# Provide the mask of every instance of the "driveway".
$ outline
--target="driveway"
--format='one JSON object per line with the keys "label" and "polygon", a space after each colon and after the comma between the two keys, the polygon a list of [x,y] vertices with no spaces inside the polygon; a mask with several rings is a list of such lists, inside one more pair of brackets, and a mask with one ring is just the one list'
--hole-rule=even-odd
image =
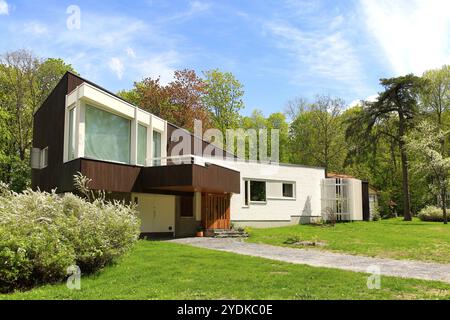
{"label": "driveway", "polygon": [[450,283],[450,264],[427,263],[418,261],[385,259],[329,252],[311,249],[300,249],[251,243],[245,242],[239,239],[225,238],[208,238],[189,238],[170,240],[172,242],[210,249],[264,258],[297,264],[301,264],[318,267],[324,267],[361,272],[374,272],[371,270],[379,270],[381,275],[428,280],[434,280]]}

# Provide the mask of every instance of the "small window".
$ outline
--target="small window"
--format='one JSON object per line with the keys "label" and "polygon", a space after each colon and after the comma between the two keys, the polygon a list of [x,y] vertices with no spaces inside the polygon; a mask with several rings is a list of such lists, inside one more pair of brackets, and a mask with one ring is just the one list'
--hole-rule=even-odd
{"label": "small window", "polygon": [[75,108],[72,108],[69,112],[69,123],[68,142],[68,160],[73,160],[75,157],[75,131],[74,133],[75,127],[75,117],[74,112],[75,114]]}
{"label": "small window", "polygon": [[266,200],[266,182],[262,181],[250,181],[250,199],[251,201],[260,202],[265,202]]}
{"label": "small window", "polygon": [[294,188],[292,183],[283,183],[283,187],[282,185],[283,191],[283,197],[289,198],[293,198],[294,196]]}
{"label": "small window", "polygon": [[41,155],[41,150],[38,148],[32,148],[31,151],[31,168],[34,169],[40,169],[41,165],[40,159]]}
{"label": "small window", "polygon": [[40,168],[46,168],[48,165],[48,147],[47,147],[42,150],[41,149],[40,162]]}
{"label": "small window", "polygon": [[193,196],[181,196],[180,199],[180,216],[185,218],[194,216],[193,203]]}
{"label": "small window", "polygon": [[244,196],[244,205],[247,206],[249,205],[249,182],[250,181],[246,180],[244,182],[244,190],[245,188],[244,193],[245,191]]}

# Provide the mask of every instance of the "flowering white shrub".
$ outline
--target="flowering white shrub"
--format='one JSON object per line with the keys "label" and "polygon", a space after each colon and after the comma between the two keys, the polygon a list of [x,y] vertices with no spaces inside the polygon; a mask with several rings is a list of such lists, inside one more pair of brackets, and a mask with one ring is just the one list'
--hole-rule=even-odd
{"label": "flowering white shrub", "polygon": [[428,206],[420,210],[420,211],[417,216],[420,220],[425,221],[429,221],[442,222],[443,220],[443,214],[442,209],[435,206]]}
{"label": "flowering white shrub", "polygon": [[0,187],[0,291],[6,292],[19,288],[28,288],[37,284],[58,281],[64,279],[67,267],[75,264],[79,266],[83,273],[93,272],[103,267],[128,250],[139,237],[139,221],[136,216],[134,208],[119,202],[105,202],[101,200],[95,200],[91,203],[73,194],[58,195],[54,193],[38,192],[27,190],[19,194],[9,191],[3,183]]}

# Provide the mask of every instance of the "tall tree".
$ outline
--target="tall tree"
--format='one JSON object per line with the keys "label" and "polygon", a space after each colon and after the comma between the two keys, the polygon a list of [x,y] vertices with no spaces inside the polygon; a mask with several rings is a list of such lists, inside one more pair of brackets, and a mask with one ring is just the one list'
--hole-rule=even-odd
{"label": "tall tree", "polygon": [[325,167],[327,171],[332,170],[341,170],[345,153],[345,143],[343,126],[341,114],[345,106],[344,100],[338,98],[334,98],[324,95],[322,96],[318,95],[312,104],[304,107],[290,125],[290,141],[292,162]]}
{"label": "tall tree", "polygon": [[[438,127],[442,130],[447,130],[450,124],[444,125],[443,116],[446,111],[450,111],[450,65],[444,65],[442,68],[433,70],[426,71],[423,75],[425,82],[421,94],[421,99],[423,104],[427,111],[431,112],[437,123]],[[441,146],[441,152],[444,156],[445,152],[446,154],[445,135],[440,142]]]}
{"label": "tall tree", "polygon": [[6,130],[9,137],[5,147],[8,157],[2,163],[3,179],[10,183],[16,178],[23,182],[18,187],[11,186],[16,189],[21,189],[29,178],[28,157],[32,139],[32,131],[33,113],[37,110],[66,71],[73,71],[73,68],[60,59],[48,59],[44,60],[37,57],[27,50],[19,50],[12,52],[8,52],[0,56],[0,108],[6,115]]}
{"label": "tall tree", "polygon": [[417,171],[425,173],[429,178],[432,193],[437,196],[440,201],[441,208],[443,213],[444,225],[448,223],[446,207],[447,191],[449,189],[450,177],[450,157],[443,156],[441,152],[441,142],[445,134],[440,128],[426,121],[423,121],[417,126],[417,130],[410,133],[406,138],[406,148],[417,160],[415,168]]}
{"label": "tall tree", "polygon": [[[402,175],[403,203],[403,207],[404,219],[409,222],[412,218],[410,204],[408,157],[405,146],[405,136],[408,131],[413,125],[413,121],[418,113],[418,99],[419,93],[423,85],[423,80],[411,74],[410,75],[387,79],[381,79],[380,82],[385,90],[381,92],[375,102],[365,102],[362,111],[356,117],[349,120],[350,125],[347,130],[347,136],[357,135],[363,129],[366,134],[359,134],[362,140],[373,134],[374,129],[377,128],[377,135],[383,134],[389,136],[396,141],[399,147]],[[395,132],[390,132],[381,128],[380,123],[384,123],[395,120],[396,128]]]}
{"label": "tall tree", "polygon": [[238,127],[240,116],[239,112],[244,106],[243,100],[242,100],[244,93],[242,84],[236,79],[232,73],[228,72],[222,72],[216,69],[204,72],[205,80],[207,87],[207,92],[204,98],[204,102],[211,113],[214,127],[220,130],[224,133],[227,129],[232,129]]}
{"label": "tall tree", "polygon": [[155,79],[147,78],[140,82],[135,82],[133,90],[127,91],[120,91],[118,94],[125,99],[137,105],[155,115],[165,119],[174,124],[192,131],[194,124],[194,119],[203,121],[203,128],[206,129],[210,127],[210,118],[209,113],[203,102],[203,98],[206,92],[206,83],[192,70],[183,69],[174,72],[174,80],[166,85],[161,84],[159,78]]}

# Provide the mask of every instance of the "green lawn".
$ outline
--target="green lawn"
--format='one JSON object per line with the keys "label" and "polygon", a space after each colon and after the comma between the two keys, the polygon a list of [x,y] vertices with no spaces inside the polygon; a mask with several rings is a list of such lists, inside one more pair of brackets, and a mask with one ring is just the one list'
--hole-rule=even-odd
{"label": "green lawn", "polygon": [[323,268],[318,268],[279,262],[258,258],[196,248],[184,245],[162,242],[140,241],[132,251],[114,266],[108,267],[97,275],[82,278],[82,289],[78,291],[68,290],[64,284],[48,285],[25,292],[6,295],[0,295],[0,299],[450,299],[450,285],[438,282],[382,277],[381,290],[369,290],[366,285],[367,275],[360,273]]}
{"label": "green lawn", "polygon": [[[411,222],[405,222],[400,219],[392,219],[373,222],[362,222],[340,223],[333,227],[329,226],[299,225],[286,227],[250,230],[250,237],[248,241],[252,242],[286,246],[285,242],[288,238],[297,236],[302,240],[317,240],[327,243],[322,247],[313,247],[316,249],[379,257],[399,259],[408,259],[439,262],[444,263],[450,263],[450,226],[442,223],[422,222],[417,219]],[[293,247],[297,245],[287,245]]]}

